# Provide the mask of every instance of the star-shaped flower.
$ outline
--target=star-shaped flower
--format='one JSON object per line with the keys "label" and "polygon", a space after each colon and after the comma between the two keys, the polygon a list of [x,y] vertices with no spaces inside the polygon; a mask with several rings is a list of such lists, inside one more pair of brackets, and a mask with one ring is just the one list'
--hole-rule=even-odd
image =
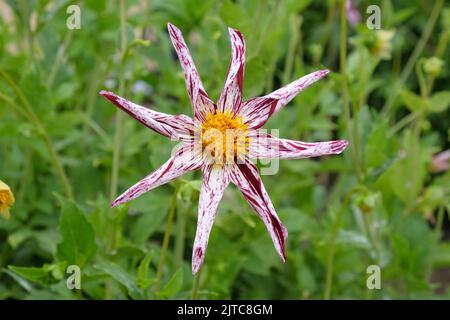
{"label": "star-shaped flower", "polygon": [[245,44],[244,37],[239,31],[229,28],[232,49],[231,60],[222,92],[216,104],[208,97],[180,30],[169,22],[168,27],[169,34],[183,69],[188,93],[192,105],[194,118],[182,114],[174,116],[151,110],[133,103],[111,92],[103,91],[99,93],[147,127],[167,137],[181,142],[180,146],[167,162],[127,190],[112,203],[113,207],[131,200],[154,188],[166,183],[192,170],[201,169],[203,177],[199,201],[198,219],[192,259],[192,273],[197,273],[203,263],[210,233],[217,210],[225,189],[231,183],[235,184],[266,226],[281,260],[285,261],[285,245],[288,233],[277,214],[260,177],[257,168],[250,160],[274,158],[289,159],[304,158],[341,153],[349,143],[345,140],[311,143],[277,138],[266,133],[260,129],[272,115],[279,111],[300,92],[329,73],[329,70],[321,70],[307,75],[265,96],[253,98],[245,102],[241,99],[245,65]]}

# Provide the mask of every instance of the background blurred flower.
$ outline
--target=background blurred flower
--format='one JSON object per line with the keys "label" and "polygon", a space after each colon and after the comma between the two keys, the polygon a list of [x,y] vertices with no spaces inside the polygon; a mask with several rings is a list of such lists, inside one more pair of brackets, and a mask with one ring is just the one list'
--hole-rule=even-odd
{"label": "background blurred flower", "polygon": [[395,30],[379,30],[375,32],[376,37],[374,42],[370,49],[371,53],[380,58],[380,59],[387,60],[391,59],[392,45],[391,41],[395,34]]}
{"label": "background blurred flower", "polygon": [[446,150],[434,156],[433,156],[431,164],[431,171],[434,172],[440,172],[448,170],[449,166],[450,156],[450,150]]}
{"label": "background blurred flower", "polygon": [[13,194],[9,186],[2,181],[0,179],[0,214],[4,216],[5,218],[9,219],[10,215],[10,210],[9,212],[10,207],[14,204],[15,199]]}
{"label": "background blurred flower", "polygon": [[149,84],[142,80],[137,80],[132,86],[131,90],[134,94],[138,94],[144,96],[150,96],[152,92],[152,88]]}
{"label": "background blurred flower", "polygon": [[442,70],[443,64],[444,66],[444,61],[436,57],[430,57],[430,58],[424,60],[423,68],[425,72],[434,76],[438,76]]}
{"label": "background blurred flower", "polygon": [[352,1],[350,0],[346,0],[346,12],[347,18],[351,25],[355,27],[357,24],[361,22],[361,15],[357,8],[354,7]]}

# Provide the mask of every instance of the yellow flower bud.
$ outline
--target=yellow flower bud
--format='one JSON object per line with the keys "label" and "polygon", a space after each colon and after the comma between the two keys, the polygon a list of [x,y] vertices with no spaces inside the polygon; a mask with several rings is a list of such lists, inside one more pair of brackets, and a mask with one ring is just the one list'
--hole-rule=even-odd
{"label": "yellow flower bud", "polygon": [[13,205],[15,200],[12,192],[9,186],[2,181],[0,179],[0,214],[4,216],[8,220],[10,216],[9,208]]}
{"label": "yellow flower bud", "polygon": [[379,30],[377,31],[376,32],[376,39],[371,49],[372,54],[379,57],[380,59],[389,60],[391,57],[392,46],[391,41],[395,34],[394,30]]}
{"label": "yellow flower bud", "polygon": [[430,57],[424,61],[423,68],[425,72],[434,76],[438,76],[440,73],[443,67],[444,63],[444,61],[436,57]]}

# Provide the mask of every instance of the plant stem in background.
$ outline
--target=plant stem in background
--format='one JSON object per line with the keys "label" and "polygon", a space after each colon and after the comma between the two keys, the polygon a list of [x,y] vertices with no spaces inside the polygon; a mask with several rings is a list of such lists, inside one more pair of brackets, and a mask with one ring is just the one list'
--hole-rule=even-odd
{"label": "plant stem in background", "polygon": [[403,70],[400,76],[401,83],[405,83],[409,77],[414,67],[416,61],[422,52],[430,37],[435,25],[437,20],[443,4],[443,0],[437,0],[428,19],[427,24],[421,37]]}
{"label": "plant stem in background", "polygon": [[[448,43],[450,36],[450,31],[448,30],[443,30],[439,39],[439,41],[436,49],[435,56],[440,59],[442,59],[444,55],[447,48]],[[426,94],[430,95],[432,92],[436,76],[432,75],[429,80],[428,87],[428,93]]]}
{"label": "plant stem in background", "polygon": [[388,137],[392,137],[395,134],[400,130],[411,122],[415,120],[421,113],[420,111],[418,112],[414,112],[410,113],[400,120],[394,125],[389,129],[388,133]]}
{"label": "plant stem in background", "polygon": [[383,108],[384,113],[388,114],[397,96],[398,89],[401,88],[408,79],[413,69],[417,59],[421,54],[430,37],[435,25],[442,7],[443,5],[443,0],[437,0],[435,3],[424,30],[421,37],[417,43],[415,47],[400,76],[399,82],[396,86],[391,92]]}
{"label": "plant stem in background", "polygon": [[260,32],[258,41],[253,56],[250,57],[249,60],[253,57],[258,56],[262,47],[267,34],[270,32],[270,29],[273,23],[277,20],[276,18],[278,11],[279,6],[280,4],[280,0],[275,0],[274,6],[272,9],[272,11],[267,23],[265,25],[261,32]]}
{"label": "plant stem in background", "polygon": [[[341,18],[340,25],[341,23],[340,44],[340,70],[342,78],[342,93],[344,112],[345,128],[348,139],[352,137],[350,130],[350,118],[349,101],[347,84],[346,65],[347,35],[346,5],[346,0],[341,0],[340,7]],[[334,264],[335,242],[339,231],[342,217],[347,201],[344,201],[341,206],[337,214],[336,220],[333,227],[328,253],[327,262],[326,281],[324,295],[324,299],[330,299],[331,293]],[[355,146],[351,146],[353,158],[355,154],[354,149]],[[348,194],[346,198],[350,198]]]}
{"label": "plant stem in background", "polygon": [[[423,186],[416,187],[420,182],[419,171],[420,173],[421,149],[420,141],[422,120],[425,119],[426,114],[426,110],[420,110],[415,112],[417,115],[412,126],[412,143],[408,141],[408,155],[411,175],[410,180],[413,187],[412,192],[410,191],[405,213],[412,213],[412,211],[416,206],[417,202],[416,198],[422,187]],[[423,71],[423,63],[424,59],[422,57],[416,64],[416,75],[419,83],[420,93],[423,98],[428,98],[428,92],[427,85]]]}
{"label": "plant stem in background", "polygon": [[9,75],[6,71],[0,68],[0,75],[8,84],[12,89],[21,102],[24,109],[23,110],[27,117],[43,140],[50,155],[51,160],[53,164],[57,174],[64,189],[65,194],[68,198],[73,199],[73,191],[59,156],[54,147],[50,137],[48,133],[38,117],[33,110],[31,104],[26,97],[22,91],[19,87]]}
{"label": "plant stem in background", "polygon": [[341,224],[343,214],[350,199],[352,195],[358,189],[354,189],[348,193],[345,197],[337,213],[335,222],[334,223],[329,245],[328,250],[327,260],[326,279],[324,294],[324,299],[329,300],[331,296],[331,291],[333,278],[334,266],[334,260],[336,241],[337,237]]}
{"label": "plant stem in background", "polygon": [[[111,179],[110,200],[113,201],[117,194],[118,184],[118,175],[120,160],[120,149],[123,138],[123,131],[122,110],[117,109],[116,113],[115,124],[115,130],[113,156],[112,168],[111,175]],[[126,38],[126,13],[125,2],[124,0],[120,0],[120,38],[121,56],[124,55],[127,47]],[[120,63],[119,86],[118,91],[120,96],[124,96],[125,84],[125,59],[120,58]]]}
{"label": "plant stem in background", "polygon": [[17,106],[15,102],[8,96],[0,92],[0,99],[7,103],[8,104],[16,111],[22,116],[26,119],[32,123],[31,118],[30,120],[29,116],[24,110]]}
{"label": "plant stem in background", "polygon": [[28,47],[28,51],[30,58],[32,67],[36,67],[36,59],[34,54],[33,45],[33,33],[31,29],[31,25],[30,20],[31,14],[29,6],[29,1],[27,0],[21,0],[19,4],[20,5],[20,9],[22,16],[23,21],[25,25],[26,46]]}
{"label": "plant stem in background", "polygon": [[422,70],[423,66],[424,59],[420,59],[416,64],[416,73],[417,79],[419,84],[420,94],[422,97],[426,97],[428,92],[427,85],[427,83],[425,79],[425,76]]}
{"label": "plant stem in background", "polygon": [[[357,156],[356,149],[358,146],[354,145],[355,140],[350,129],[351,122],[350,115],[349,97],[346,68],[347,40],[347,29],[346,6],[346,0],[341,0],[341,19],[340,23],[341,27],[340,40],[340,69],[341,77],[343,106],[344,112],[345,129],[347,137],[351,144],[350,148],[353,161],[355,166],[356,174],[359,179],[360,173],[359,162]],[[358,121],[357,115],[354,115],[354,122]],[[357,126],[357,124],[353,123],[353,126]]]}
{"label": "plant stem in background", "polygon": [[408,141],[408,145],[407,156],[410,161],[408,161],[410,175],[409,180],[412,186],[412,190],[408,194],[408,199],[405,210],[405,214],[411,214],[416,207],[417,203],[417,197],[421,187],[416,187],[420,181],[419,176],[421,157],[421,149],[420,145],[421,127],[422,121],[424,117],[425,112],[417,112],[418,114],[412,126],[412,138],[410,137],[409,139],[413,139],[413,142]]}
{"label": "plant stem in background", "polygon": [[[118,188],[118,175],[120,160],[120,149],[123,136],[122,111],[117,108],[114,128],[115,130],[113,149],[113,158],[111,174],[110,199],[112,202],[116,196]],[[118,90],[120,96],[124,96],[125,86],[125,76],[124,72],[125,66],[125,59],[122,59],[125,53],[127,45],[126,42],[126,13],[125,0],[120,0],[120,52],[119,81],[119,86]],[[114,221],[111,228],[111,234],[110,249],[113,253],[117,245],[116,240],[117,226],[117,222]],[[105,285],[105,300],[111,298],[112,279],[109,279]],[[112,209],[113,213],[114,215],[114,209]]]}
{"label": "plant stem in background", "polygon": [[[88,133],[88,130],[90,126],[90,121],[91,123],[94,109],[94,107],[98,91],[98,87],[100,83],[99,79],[103,79],[103,77],[98,78],[94,76],[98,74],[99,71],[98,68],[94,67],[94,69],[91,75],[91,79],[93,79],[93,83],[90,83],[90,87],[88,90],[88,92],[86,101],[85,114],[86,115],[85,119],[83,132],[85,137]],[[102,71],[100,73],[103,75]]]}
{"label": "plant stem in background", "polygon": [[184,247],[185,241],[185,233],[187,218],[188,211],[191,203],[189,199],[187,202],[181,201],[182,205],[177,206],[180,208],[177,211],[177,228],[175,242],[175,250],[174,248],[175,256],[175,262],[176,268],[181,268],[183,261]]}
{"label": "plant stem in background", "polygon": [[34,176],[33,171],[33,150],[29,150],[25,155],[25,159],[26,159],[23,169],[22,174],[20,181],[20,189],[18,189],[16,201],[18,202],[16,203],[24,203],[25,198],[28,188],[32,181]]}
{"label": "plant stem in background", "polygon": [[171,206],[169,210],[168,218],[166,223],[166,227],[163,240],[160,257],[157,269],[155,282],[154,286],[154,290],[157,291],[159,290],[162,277],[164,269],[165,259],[167,254],[169,242],[170,242],[171,230],[177,205],[178,199],[179,187],[177,187],[174,193]]}
{"label": "plant stem in background", "polygon": [[282,79],[283,83],[288,84],[291,78],[294,65],[294,59],[296,55],[297,50],[300,39],[300,30],[303,18],[301,16],[297,15],[292,17],[290,23],[292,35],[290,39],[289,47],[285,63],[283,76]]}
{"label": "plant stem in background", "polygon": [[55,60],[50,71],[47,81],[47,86],[50,90],[52,86],[57,74],[62,62],[66,48],[68,47],[72,39],[73,34],[72,30],[68,30],[64,38],[63,42],[58,48],[58,49]]}
{"label": "plant stem in background", "polygon": [[341,221],[343,212],[343,208],[341,208],[337,214],[336,220],[333,226],[333,232],[331,237],[330,244],[328,249],[327,262],[326,281],[325,285],[324,298],[325,300],[329,300],[331,296],[332,280],[333,276],[335,247],[337,235],[340,228]]}
{"label": "plant stem in background", "polygon": [[[329,2],[327,2],[328,11],[325,23],[324,31],[322,34],[319,42],[321,51],[317,58],[317,61],[314,61],[314,65],[320,65],[326,46],[329,41],[333,26],[333,21],[336,14],[336,3],[333,1]],[[330,54],[334,50],[329,50]]]}
{"label": "plant stem in background", "polygon": [[[254,21],[253,22],[253,30],[258,30],[259,26],[260,28],[261,18],[262,16],[265,8],[266,6],[266,0],[261,0],[259,1],[258,2],[258,8],[256,12]],[[255,48],[256,46],[257,38],[257,34],[256,32],[252,32],[250,36],[249,43],[251,42],[252,44],[255,43]]]}
{"label": "plant stem in background", "polygon": [[439,254],[438,249],[439,242],[441,242],[443,221],[445,216],[445,207],[446,206],[442,205],[438,207],[437,219],[434,228],[434,246],[432,247],[432,251],[430,255],[430,260],[427,266],[426,274],[428,279],[432,274],[433,268],[433,260],[435,256]]}
{"label": "plant stem in background", "polygon": [[349,139],[351,136],[349,129],[350,129],[350,118],[349,101],[347,84],[346,65],[347,40],[347,28],[346,13],[345,0],[341,0],[341,19],[340,23],[341,27],[340,38],[340,72],[342,77],[341,81],[342,87],[341,85],[344,112],[345,128]]}

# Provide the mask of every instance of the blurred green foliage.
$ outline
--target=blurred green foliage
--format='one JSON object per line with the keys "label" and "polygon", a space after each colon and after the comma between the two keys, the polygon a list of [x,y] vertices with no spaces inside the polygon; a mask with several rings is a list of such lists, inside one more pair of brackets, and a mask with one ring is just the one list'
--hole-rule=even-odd
{"label": "blurred green foliage", "polygon": [[[449,148],[449,69],[450,7],[439,7],[443,1],[353,1],[365,20],[367,5],[380,4],[383,29],[396,31],[392,39],[382,44],[379,32],[348,24],[348,48],[346,72],[339,72],[340,1],[270,0],[188,0],[126,1],[126,43],[141,39],[150,41],[148,46],[134,45],[124,63],[125,98],[169,114],[191,113],[182,73],[165,28],[170,21],[182,30],[208,93],[215,100],[219,95],[229,63],[230,49],[227,25],[241,30],[247,40],[247,60],[243,94],[246,99],[269,92],[309,72],[325,67],[335,72],[301,94],[265,126],[280,129],[280,136],[308,141],[349,138],[351,145],[342,156],[281,162],[278,174],[262,178],[282,221],[289,229],[286,264],[281,263],[263,224],[233,186],[226,191],[211,236],[199,284],[198,298],[277,299],[343,298],[382,299],[450,298],[449,279],[440,275],[450,268],[450,244],[442,236],[450,204],[450,171],[437,172],[432,163],[433,155]],[[190,271],[190,256],[195,232],[200,173],[196,172],[158,188],[115,211],[108,208],[116,109],[97,94],[101,89],[118,90],[120,55],[120,17],[118,1],[10,0],[0,2],[0,178],[11,186],[17,200],[10,220],[0,219],[0,299],[162,299],[189,298],[194,281]],[[120,153],[119,190],[124,190],[164,162],[174,145],[126,116]],[[155,284],[168,210],[175,210],[175,219],[160,284]],[[374,264],[381,266],[382,290],[367,290],[367,267]],[[81,268],[81,290],[66,289],[67,265],[76,264]],[[81,30],[68,30],[66,8],[73,3],[81,7]],[[351,116],[345,118],[342,88],[343,81],[348,85]],[[391,54],[391,58],[379,56],[380,45]],[[433,10],[438,10],[437,22],[433,23]]]}

